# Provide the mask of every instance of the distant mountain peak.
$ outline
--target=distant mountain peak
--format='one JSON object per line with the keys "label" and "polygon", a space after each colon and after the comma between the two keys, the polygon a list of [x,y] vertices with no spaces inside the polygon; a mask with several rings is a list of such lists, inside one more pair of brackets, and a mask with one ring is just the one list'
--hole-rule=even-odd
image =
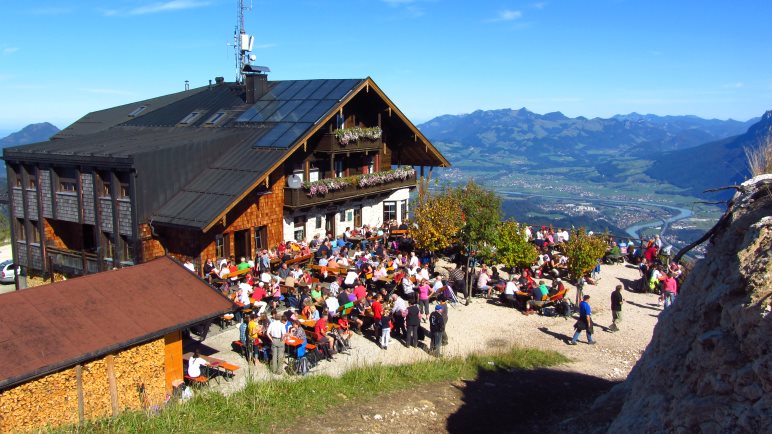
{"label": "distant mountain peak", "polygon": [[11,134],[4,138],[0,139],[0,148],[16,146],[48,140],[52,136],[58,132],[59,128],[47,122],[31,124],[18,131]]}

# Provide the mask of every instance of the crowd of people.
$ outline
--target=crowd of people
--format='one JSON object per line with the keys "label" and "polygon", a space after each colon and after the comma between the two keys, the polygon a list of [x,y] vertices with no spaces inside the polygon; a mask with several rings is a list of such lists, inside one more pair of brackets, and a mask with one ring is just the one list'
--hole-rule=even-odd
{"label": "crowd of people", "polygon": [[[247,359],[254,364],[263,359],[275,373],[282,372],[285,348],[290,337],[295,343],[291,348],[294,358],[302,359],[310,348],[319,358],[329,360],[350,348],[351,334],[361,334],[386,351],[395,340],[409,347],[416,347],[424,337],[431,337],[428,352],[439,356],[447,342],[448,303],[456,301],[456,293],[499,299],[503,305],[515,307],[527,315],[540,311],[567,315],[578,311],[576,334],[571,342],[575,344],[581,330],[587,331],[588,343],[593,343],[590,297],[583,292],[585,285],[596,283],[602,262],[621,258],[639,266],[648,290],[660,290],[666,307],[672,304],[677,293],[677,278],[681,272],[679,266],[661,260],[666,253],[657,236],[638,245],[629,241],[610,242],[606,258],[598,258],[598,264],[591,274],[575,277],[567,275],[568,258],[560,245],[569,241],[569,231],[528,227],[525,232],[540,252],[537,259],[530,267],[510,271],[505,279],[495,266],[475,265],[473,277],[461,262],[446,274],[435,270],[431,258],[416,251],[406,236],[406,225],[391,224],[381,228],[364,227],[345,231],[342,235],[281,243],[271,250],[264,249],[254,258],[232,258],[208,259],[203,267],[204,277],[214,283],[239,306],[236,316],[240,332],[239,341]],[[610,331],[618,330],[623,301],[620,288],[612,294],[611,306],[614,320]],[[568,292],[564,280],[571,277],[576,285],[576,301],[572,304],[566,296]]]}

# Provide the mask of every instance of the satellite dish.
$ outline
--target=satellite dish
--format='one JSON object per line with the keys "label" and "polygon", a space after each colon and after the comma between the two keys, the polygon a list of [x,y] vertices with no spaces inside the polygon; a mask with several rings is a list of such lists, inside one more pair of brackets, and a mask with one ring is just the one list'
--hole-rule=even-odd
{"label": "satellite dish", "polygon": [[300,188],[302,184],[302,180],[300,176],[294,174],[290,176],[289,176],[287,180],[287,186],[292,189],[296,189]]}
{"label": "satellite dish", "polygon": [[253,54],[250,54],[249,56],[249,60],[251,61],[255,61],[257,58],[257,56]]}

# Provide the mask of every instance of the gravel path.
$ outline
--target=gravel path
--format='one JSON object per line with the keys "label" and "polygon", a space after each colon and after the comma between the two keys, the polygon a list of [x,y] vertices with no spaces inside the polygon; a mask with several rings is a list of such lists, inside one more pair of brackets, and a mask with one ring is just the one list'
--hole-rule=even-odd
{"label": "gravel path", "polygon": [[[572,362],[557,368],[589,375],[608,380],[620,380],[626,377],[650,341],[660,308],[656,306],[657,296],[652,294],[637,294],[625,289],[623,293],[626,303],[623,309],[624,319],[618,332],[612,333],[603,330],[611,323],[610,294],[617,284],[630,284],[638,279],[639,273],[632,265],[603,266],[600,283],[586,286],[585,294],[590,294],[594,320],[597,324],[595,338],[599,343],[593,346],[587,345],[584,333],[580,338],[578,346],[569,346],[564,342],[572,336],[574,320],[558,317],[526,316],[515,310],[491,303],[481,298],[474,298],[468,307],[459,303],[450,309],[448,327],[449,345],[444,348],[444,355],[459,356],[517,346],[555,350],[567,356]],[[431,358],[423,349],[408,348],[393,340],[388,350],[381,350],[374,342],[356,334],[352,339],[353,349],[349,355],[337,355],[332,362],[322,362],[311,371],[312,375],[325,374],[337,377],[349,369],[368,364],[398,364]],[[262,364],[246,369],[246,362],[231,349],[231,341],[238,339],[238,328],[232,327],[217,335],[209,337],[203,344],[212,350],[203,352],[242,366],[233,380],[211,385],[226,394],[241,389],[247,375],[252,374],[257,380],[279,377],[268,372],[266,365]],[[569,285],[569,297],[574,300],[575,289]]]}

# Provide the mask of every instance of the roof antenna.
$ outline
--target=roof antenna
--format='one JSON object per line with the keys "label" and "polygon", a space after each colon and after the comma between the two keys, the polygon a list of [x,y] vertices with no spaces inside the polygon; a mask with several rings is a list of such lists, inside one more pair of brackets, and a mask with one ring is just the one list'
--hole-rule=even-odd
{"label": "roof antenna", "polygon": [[238,5],[237,18],[238,16],[237,24],[234,33],[234,48],[236,64],[236,82],[241,84],[243,66],[249,63],[250,60],[254,60],[255,56],[247,54],[252,51],[254,40],[254,36],[246,34],[244,14],[245,10],[252,11],[252,0],[249,5],[245,7],[244,0],[239,0]]}

